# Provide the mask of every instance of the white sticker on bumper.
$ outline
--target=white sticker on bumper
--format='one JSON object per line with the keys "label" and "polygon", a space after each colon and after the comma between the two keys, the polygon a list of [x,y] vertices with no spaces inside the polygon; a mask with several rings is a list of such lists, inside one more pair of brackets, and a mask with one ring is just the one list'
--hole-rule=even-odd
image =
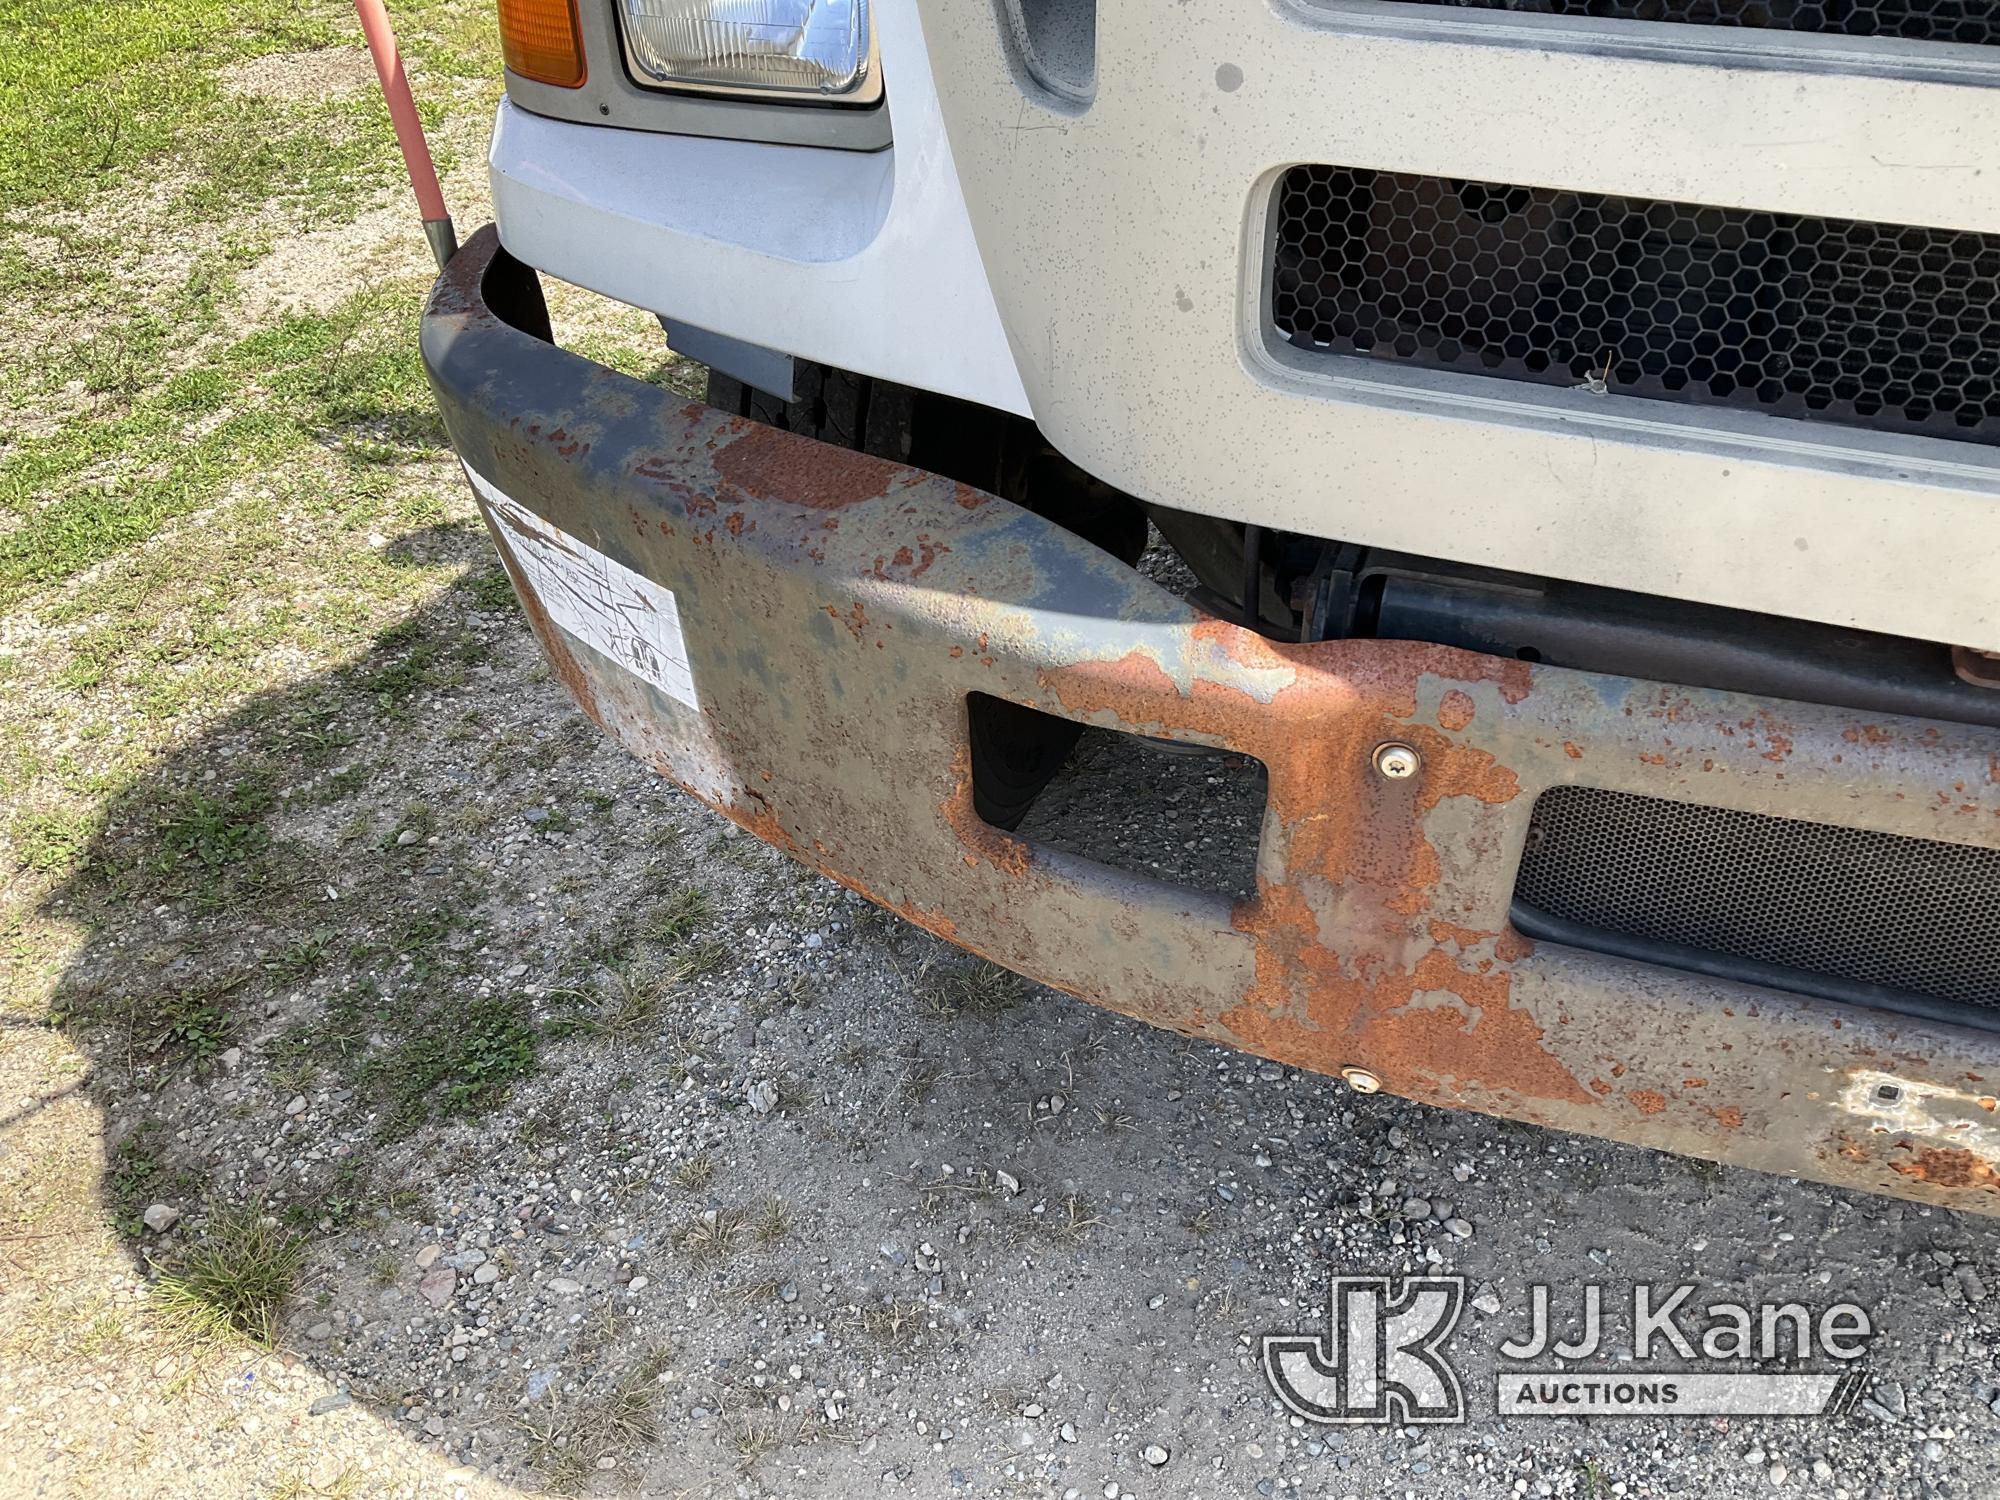
{"label": "white sticker on bumper", "polygon": [[675,597],[671,591],[615,561],[523,507],[468,467],[471,486],[492,514],[502,546],[533,589],[548,617],[562,629],[691,709],[699,707]]}

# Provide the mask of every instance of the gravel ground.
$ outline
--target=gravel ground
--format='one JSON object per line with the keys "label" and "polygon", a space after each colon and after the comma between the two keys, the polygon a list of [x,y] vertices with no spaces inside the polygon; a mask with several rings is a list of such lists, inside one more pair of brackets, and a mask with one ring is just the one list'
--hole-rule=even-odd
{"label": "gravel ground", "polygon": [[[1995,1228],[1948,1213],[1420,1107],[1144,1029],[960,956],[739,835],[611,749],[559,697],[510,607],[466,608],[451,594],[422,628],[466,633],[491,653],[458,687],[415,692],[391,719],[357,717],[342,757],[278,797],[273,837],[323,856],[307,878],[326,942],[310,961],[262,942],[255,917],[137,894],[105,908],[61,983],[71,1002],[132,981],[135,952],[170,986],[247,975],[225,1046],[193,1062],[119,1055],[115,1038],[9,1054],[6,1159],[21,1191],[60,1194],[93,1164],[60,1159],[65,1113],[90,1114],[114,1207],[140,1130],[154,1163],[127,1205],[190,1210],[171,1227],[77,1244],[58,1311],[24,1304],[6,1369],[0,1490],[51,1495],[118,1482],[151,1493],[351,1493],[507,1492],[1152,1496],[1750,1494],[1781,1487],[1831,1495],[1990,1494],[1995,1470]],[[1873,1403],[1849,1421],[1495,1418],[1492,1345],[1524,1327],[1527,1286],[1699,1280],[1704,1300],[1853,1298],[1877,1317]],[[1328,1274],[1429,1269],[1470,1277],[1479,1294],[1454,1343],[1473,1409],[1463,1428],[1311,1430],[1281,1413],[1256,1368],[1256,1335],[1315,1326]],[[147,1298],[153,1257],[234,1201],[309,1231],[311,1250],[271,1352],[189,1352],[128,1328],[92,1350],[74,1300],[86,1287],[98,1320]],[[1115,816],[1078,790],[1108,775],[1118,744],[1105,736],[1049,802],[1073,847],[1227,887],[1239,839],[1221,838],[1204,866],[1201,834],[1243,819],[1240,766],[1143,753]],[[472,1119],[436,1120],[370,1070],[415,1015],[470,1029],[496,996],[517,996],[542,1039],[538,1066]],[[227,786],[243,724],[231,720],[157,770],[161,784]],[[318,792],[360,761],[384,767],[365,795],[383,814],[359,852]],[[286,706],[262,701],[235,718],[263,723]]]}

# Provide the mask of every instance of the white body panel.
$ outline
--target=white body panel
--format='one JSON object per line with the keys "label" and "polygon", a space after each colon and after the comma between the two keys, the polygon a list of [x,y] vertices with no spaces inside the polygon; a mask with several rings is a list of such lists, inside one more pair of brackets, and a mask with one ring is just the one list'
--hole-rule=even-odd
{"label": "white body panel", "polygon": [[981,264],[933,91],[914,7],[904,1],[877,7],[885,74],[892,79],[895,144],[883,152],[852,152],[659,134],[555,121],[502,103],[489,156],[495,212],[503,243],[515,257],[568,281],[732,338],[1023,414],[1029,409]]}
{"label": "white body panel", "polygon": [[1160,503],[1316,534],[1556,577],[2000,650],[2000,449],[1302,354],[1267,337],[1262,282],[1265,205],[1283,167],[1306,161],[2000,233],[2000,66],[1975,49],[1337,2],[1320,9],[1227,0],[1098,0],[1097,97],[1082,111],[1022,84],[991,5],[883,0],[877,11],[896,145],[875,156],[597,131],[505,112],[494,150],[495,198],[508,248],[551,273],[738,338],[1018,411],[1028,409],[1065,454],[1109,482]]}

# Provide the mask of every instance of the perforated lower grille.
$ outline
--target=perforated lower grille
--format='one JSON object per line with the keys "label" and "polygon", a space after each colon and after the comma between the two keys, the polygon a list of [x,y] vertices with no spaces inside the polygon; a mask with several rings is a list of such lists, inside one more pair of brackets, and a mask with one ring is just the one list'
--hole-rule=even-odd
{"label": "perforated lower grille", "polygon": [[1732,406],[1814,421],[2000,443],[2000,236],[1790,215],[1310,164],[1288,169],[1277,190],[1270,310],[1277,333],[1300,348],[1664,401]]}
{"label": "perforated lower grille", "polygon": [[1897,997],[1916,997],[1976,1013],[1977,1025],[2000,1021],[2000,850],[1890,835],[1589,788],[1563,787],[1544,792],[1537,801],[1514,896],[1517,925],[1572,943],[1798,989],[1908,1009]]}
{"label": "perforated lower grille", "polygon": [[1409,0],[1416,4],[1524,13],[1824,33],[1862,37],[1876,36],[1989,45],[2000,41],[2000,16],[1991,0]]}

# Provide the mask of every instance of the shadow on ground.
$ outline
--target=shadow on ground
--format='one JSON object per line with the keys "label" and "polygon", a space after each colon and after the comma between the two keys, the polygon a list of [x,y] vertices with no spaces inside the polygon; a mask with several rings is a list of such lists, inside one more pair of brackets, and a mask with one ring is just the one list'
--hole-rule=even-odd
{"label": "shadow on ground", "polygon": [[[906,1480],[914,1493],[1497,1493],[1763,1493],[1774,1464],[1830,1493],[1972,1493],[1993,1471],[1996,1231],[1982,1221],[1380,1099],[1147,1030],[970,963],[741,837],[604,745],[546,678],[479,535],[454,525],[397,541],[415,559],[465,558],[468,575],[340,670],[252,700],[120,794],[43,916],[82,934],[46,1022],[82,1054],[84,1073],[5,1112],[23,1151],[51,1150],[32,1117],[81,1093],[101,1131],[96,1215],[117,1228],[113,1260],[151,1286],[92,1366],[160,1424],[200,1426],[198,1451],[146,1443],[144,1420],[113,1424],[35,1462],[59,1476],[77,1451],[142,1488],[281,1489],[265,1444],[277,1432],[311,1488],[417,1469],[520,1488],[833,1493]],[[1877,1316],[1881,1412],[1846,1426],[1802,1421],[1498,1421],[1491,1413],[1497,1342],[1524,1329],[1529,1287],[1603,1283],[1613,1303],[1636,1281],[1699,1284],[1698,1302],[1854,1298]],[[1248,1352],[1257,1334],[1314,1327],[1327,1274],[1425,1271],[1465,1275],[1482,1300],[1454,1342],[1474,1411],[1466,1428],[1305,1430],[1276,1410]],[[1613,1329],[1601,1364],[1617,1368],[1630,1330]]]}

